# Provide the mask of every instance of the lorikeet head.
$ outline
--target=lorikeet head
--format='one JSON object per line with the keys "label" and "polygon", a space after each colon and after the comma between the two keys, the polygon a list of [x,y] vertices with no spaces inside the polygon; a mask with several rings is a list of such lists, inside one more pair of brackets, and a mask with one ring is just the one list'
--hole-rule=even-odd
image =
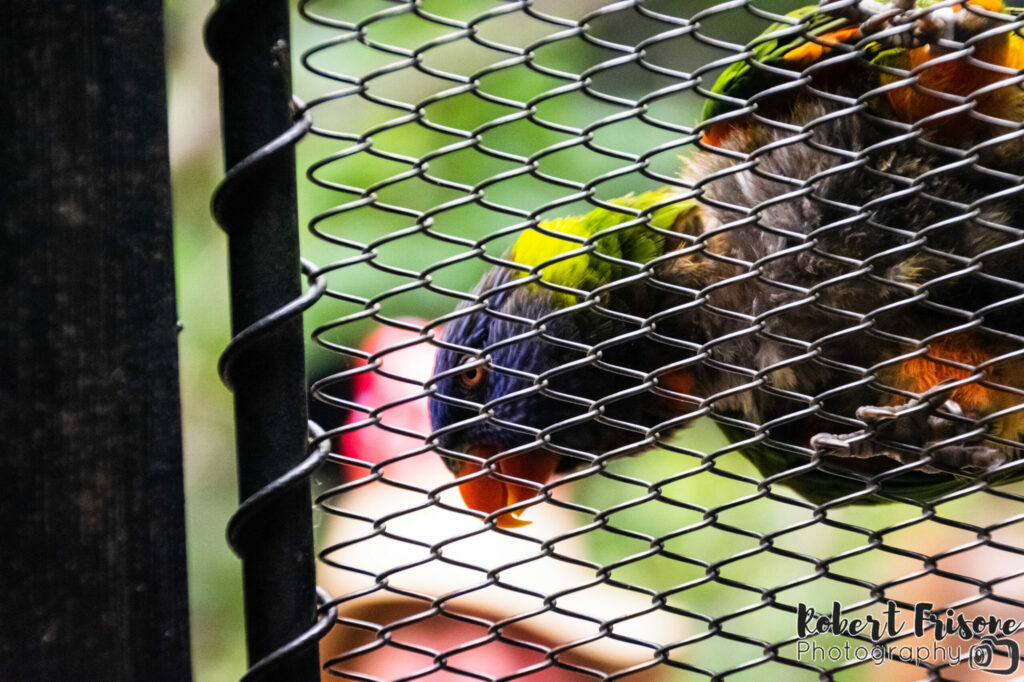
{"label": "lorikeet head", "polygon": [[[641,330],[651,294],[642,277],[633,277],[673,245],[672,234],[695,215],[695,204],[666,192],[652,192],[615,201],[624,210],[598,209],[584,216],[544,223],[522,235],[506,258],[522,268],[494,267],[476,286],[473,299],[458,308],[466,313],[447,324],[435,365],[430,411],[435,440],[451,472],[465,479],[459,487],[467,506],[489,514],[533,498],[553,475],[581,469],[599,456],[626,450],[646,439],[641,425],[658,423],[648,401],[635,399],[646,390],[644,374],[658,368],[657,351]],[[512,527],[526,523],[517,519],[522,507],[497,517],[498,526]]]}
{"label": "lorikeet head", "polygon": [[[439,351],[435,365],[436,395],[429,408],[439,447],[471,456],[465,459],[444,458],[449,469],[459,477],[479,472],[485,464],[493,464],[494,476],[481,475],[459,486],[467,505],[486,514],[533,497],[556,471],[568,471],[583,465],[585,460],[574,461],[540,445],[543,432],[556,441],[573,440],[576,445],[589,451],[596,429],[575,428],[573,434],[549,429],[587,411],[582,407],[554,399],[549,392],[554,389],[574,395],[587,393],[584,372],[557,373],[557,369],[585,355],[571,346],[582,346],[584,335],[576,315],[559,315],[569,304],[550,291],[534,286],[499,289],[516,281],[516,273],[500,267],[487,274],[475,291],[482,296],[482,307],[450,324],[445,333],[445,342],[465,348],[465,353],[447,347]],[[499,518],[499,525],[516,526],[514,517],[507,514]],[[505,477],[523,479],[536,485],[518,485]],[[515,453],[491,462],[487,461],[503,452]],[[498,286],[498,292],[486,298]]]}

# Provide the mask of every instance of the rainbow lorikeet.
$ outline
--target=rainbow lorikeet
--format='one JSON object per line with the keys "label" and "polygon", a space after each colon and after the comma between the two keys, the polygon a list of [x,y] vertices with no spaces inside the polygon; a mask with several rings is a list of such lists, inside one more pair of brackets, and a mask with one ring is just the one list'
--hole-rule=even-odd
{"label": "rainbow lorikeet", "polygon": [[[986,472],[1022,455],[1024,435],[1024,233],[1019,188],[1010,180],[1002,186],[980,168],[949,169],[944,155],[911,142],[883,147],[879,130],[863,117],[846,117],[818,125],[803,143],[785,144],[788,136],[765,125],[749,128],[741,142],[765,151],[751,168],[738,171],[726,155],[695,155],[682,177],[687,184],[703,181],[700,210],[703,248],[675,258],[663,276],[677,286],[701,292],[705,300],[684,330],[710,356],[691,380],[702,398],[709,400],[721,427],[765,475],[776,476],[815,503],[853,494],[861,504],[903,497],[920,501],[967,485],[971,473]],[[827,118],[827,110],[809,102],[797,105],[794,115],[811,119]],[[1005,481],[1016,466],[990,476]],[[902,474],[886,473],[907,464]]]}
{"label": "rainbow lorikeet", "polygon": [[[804,281],[821,304],[828,298],[847,313],[860,310],[860,324],[872,325],[867,336],[852,331],[833,315],[786,323],[804,331],[816,323],[823,339],[815,365],[831,354],[833,370],[816,382],[806,363],[793,374],[808,392],[794,401],[760,395],[764,387],[743,394],[745,404],[733,414],[756,424],[780,420],[770,433],[722,427],[735,439],[765,437],[744,452],[767,475],[784,474],[807,466],[805,444],[821,452],[844,455],[843,470],[861,472],[845,485],[810,474],[787,479],[803,495],[817,502],[864,491],[864,479],[895,462],[914,461],[928,453],[956,471],[983,469],[1021,454],[1024,425],[1021,305],[1021,220],[1018,179],[1000,172],[1024,173],[1024,94],[1019,81],[1024,58],[1020,8],[1005,8],[1000,0],[973,0],[958,4],[903,0],[890,3],[834,3],[804,8],[789,15],[796,25],[775,24],[751,45],[752,59],[733,64],[718,81],[705,108],[705,144],[730,152],[759,155],[781,143],[791,148],[759,162],[758,180],[742,172],[715,182],[722,196],[745,196],[729,217],[736,221],[787,194],[782,182],[766,192],[765,170],[785,179],[815,183],[807,198],[846,206],[844,221],[867,215],[868,222],[827,225],[821,212],[791,199],[757,213],[760,232],[767,216],[779,212],[782,224],[804,221],[835,245],[811,250],[824,259],[788,259],[784,241],[754,251],[751,255],[804,268],[814,276]],[[963,485],[965,479],[940,475],[928,464],[904,475],[882,478],[886,494],[920,500]],[[873,284],[856,278],[829,283],[829,276],[842,277],[827,260],[840,254],[871,265]],[[852,403],[870,397],[838,381],[855,367],[862,378],[869,367],[882,404]],[[729,166],[721,157],[701,155],[685,175],[695,182]],[[841,425],[852,416],[870,426],[837,436],[826,431],[822,416]],[[723,252],[753,243],[738,230],[721,239]],[[810,396],[824,396],[814,417],[795,418]],[[892,297],[897,286],[915,287],[922,303]],[[760,353],[778,352],[780,344],[764,343],[763,334],[758,343]],[[755,113],[734,109],[737,102],[756,102]],[[743,300],[761,298],[748,285]],[[788,312],[773,317],[776,323],[795,316]],[[908,235],[930,242],[914,246]],[[861,494],[857,502],[880,501]],[[893,228],[908,231],[894,239]],[[966,271],[972,259],[978,271]]]}
{"label": "rainbow lorikeet", "polygon": [[[703,149],[688,160],[677,188],[625,198],[587,215],[546,223],[521,235],[504,264],[491,270],[447,329],[436,363],[431,415],[437,445],[456,475],[467,504],[511,526],[548,478],[642,449],[708,412],[762,473],[818,503],[837,499],[868,504],[889,499],[926,500],[967,485],[978,472],[997,482],[1018,477],[1024,427],[1024,236],[1018,186],[1006,168],[1022,161],[1000,151],[979,163],[953,161],[942,125],[893,140],[892,122],[922,123],[916,104],[905,111],[875,99],[868,110],[848,109],[845,98],[886,80],[837,84],[831,76],[805,82],[783,102],[766,96],[755,115],[710,105]],[[780,46],[755,40],[774,77],[757,82],[753,68],[733,67],[713,89],[724,97],[751,98],[777,87],[778,63],[809,41]],[[886,32],[904,15],[875,11],[855,24],[845,15],[830,17],[811,68],[849,40],[837,27]],[[911,55],[935,28],[914,25],[912,40],[903,46],[879,40],[875,56],[894,49]],[[1021,123],[1024,111],[1005,110],[997,121]],[[952,33],[990,29],[960,20]],[[806,14],[808,26],[824,25],[818,15]]]}
{"label": "rainbow lorikeet", "polygon": [[[692,352],[681,342],[658,334],[652,321],[665,306],[682,299],[667,285],[654,296],[663,257],[679,245],[681,235],[696,232],[697,204],[665,191],[621,198],[584,216],[545,222],[521,235],[506,258],[509,266],[495,266],[474,289],[474,301],[459,306],[466,313],[447,324],[435,365],[435,393],[429,406],[436,440],[451,471],[467,480],[459,487],[468,506],[488,513],[536,496],[537,486],[555,474],[573,471],[592,462],[596,453],[627,452],[653,441],[644,430],[674,416],[681,406],[677,399],[651,397],[649,374],[659,369],[665,383],[686,394],[688,373],[671,368],[685,365]],[[518,513],[499,516],[499,526],[516,526]]]}

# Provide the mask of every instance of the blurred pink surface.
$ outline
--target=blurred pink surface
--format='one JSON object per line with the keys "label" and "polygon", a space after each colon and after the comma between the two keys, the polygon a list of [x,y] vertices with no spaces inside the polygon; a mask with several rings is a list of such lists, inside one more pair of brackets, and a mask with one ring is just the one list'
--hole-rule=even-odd
{"label": "blurred pink surface", "polygon": [[[416,333],[392,327],[379,326],[365,338],[359,349],[371,354],[384,352],[378,368],[355,376],[352,381],[352,400],[369,411],[423,392],[423,384],[432,374],[435,348],[425,342],[386,352],[419,337]],[[423,448],[423,438],[431,432],[427,399],[424,395],[418,399],[391,407],[380,413],[380,422],[350,431],[341,437],[342,453],[350,457],[376,463]],[[432,471],[441,472],[444,466],[433,452],[425,452],[385,467],[387,477],[418,478],[427,479]],[[346,466],[346,478],[360,478],[368,475],[368,470],[360,467]],[[368,419],[367,412],[352,410],[345,424],[354,424]],[[381,424],[421,434],[417,439],[382,428]],[[405,317],[404,322],[421,326],[427,321]],[[402,381],[385,376],[383,372],[410,380]],[[357,361],[356,366],[366,366],[366,361]]]}

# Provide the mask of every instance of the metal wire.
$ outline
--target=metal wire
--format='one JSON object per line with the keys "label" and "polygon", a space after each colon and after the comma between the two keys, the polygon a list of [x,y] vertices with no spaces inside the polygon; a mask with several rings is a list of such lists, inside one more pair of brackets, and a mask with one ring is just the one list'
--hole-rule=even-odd
{"label": "metal wire", "polygon": [[[931,38],[933,60],[922,67],[872,61],[874,80],[845,84],[833,74],[867,64],[869,42],[906,47],[954,2],[866,19],[864,38],[837,45],[809,32],[817,15],[852,16],[863,6],[851,0],[822,5],[816,13],[787,17],[800,3],[736,0],[721,2],[333,2],[302,0],[297,39],[305,48],[296,87],[310,118],[305,196],[313,242],[305,249],[315,281],[311,399],[321,406],[325,430],[312,441],[332,464],[320,469],[320,582],[329,592],[335,626],[320,646],[324,675],[353,680],[415,680],[439,674],[476,680],[547,679],[851,679],[898,676],[945,680],[969,665],[922,656],[915,634],[798,637],[794,626],[802,604],[839,604],[846,618],[931,602],[936,613],[1018,616],[1024,604],[1024,506],[1020,433],[998,431],[1024,412],[1024,337],[1010,320],[1024,298],[1019,258],[1024,242],[1020,212],[1022,121],[993,114],[985,98],[1024,82],[1021,71],[985,58],[986,39],[1020,31],[1024,21],[985,8],[959,9],[991,21],[980,29]],[[656,209],[623,209],[612,198],[659,188],[715,217],[668,252],[643,264],[598,250],[598,238],[570,236],[571,250],[526,266],[506,250],[524,231],[563,237],[544,221],[603,208],[624,216],[614,233],[651,223]],[[467,510],[456,487],[481,476],[519,485],[498,463],[539,447],[558,454],[566,467],[515,505],[533,525],[500,528],[503,513]],[[476,401],[441,391],[442,380],[468,368],[519,379],[521,391]],[[552,281],[544,273],[582,253],[622,274],[585,291]],[[533,318],[504,311],[496,300],[530,286],[568,296],[574,303]],[[806,642],[913,648],[907,660],[808,657],[800,648]],[[471,315],[487,315],[521,331],[496,343],[471,345],[444,332]],[[574,358],[538,374],[494,361],[502,351],[532,342]],[[962,96],[939,90],[927,72],[943,62],[965,64],[990,77]],[[452,446],[456,434],[483,425],[503,430],[516,445],[478,457]],[[769,62],[758,47],[781,37],[825,48],[797,69]],[[912,92],[943,104],[910,121],[883,115],[874,104],[894,92]],[[552,330],[583,317],[614,321],[616,331],[590,343]],[[685,406],[655,420],[633,419],[621,408],[652,396]],[[918,388],[892,380],[895,367],[931,367],[952,379]],[[749,93],[714,91],[716,78],[741,64],[757,76]],[[510,419],[511,405],[528,400],[566,410],[566,419]],[[427,400],[471,411],[465,419],[437,430],[425,421]],[[1000,396],[1000,407],[970,414],[949,398],[969,390]],[[951,451],[969,459],[981,446],[1010,456],[980,470],[950,462]],[[578,395],[558,388],[586,371],[607,377],[605,389]],[[984,338],[986,355],[946,357],[941,350],[958,338]],[[617,295],[640,289],[664,303],[653,312],[613,303]],[[436,349],[464,355],[468,364],[434,377],[429,367]],[[916,425],[908,433],[864,415],[880,404],[901,407],[893,423]],[[479,473],[452,478],[438,456],[479,465]],[[580,427],[616,437],[582,448],[571,444]],[[492,266],[518,274],[472,289]],[[682,371],[701,379],[683,390],[669,380]],[[906,483],[923,476],[938,484],[928,495]],[[981,134],[944,137],[948,121]],[[738,129],[754,130],[749,145],[728,139]],[[636,355],[671,358],[651,367]],[[708,100],[719,104],[709,117],[699,113]],[[948,292],[973,286],[974,298]],[[997,650],[992,667],[1010,660]]]}
{"label": "metal wire", "polygon": [[[316,642],[330,630],[337,615],[325,592],[314,587],[313,576],[308,481],[328,451],[316,438],[321,432],[314,422],[304,423],[301,314],[322,296],[326,284],[308,261],[300,264],[310,283],[306,293],[299,295],[296,274],[298,244],[294,230],[293,145],[310,130],[311,120],[300,111],[293,118],[288,108],[287,6],[270,2],[246,6],[244,15],[241,3],[224,1],[212,12],[207,25],[207,46],[221,69],[225,159],[229,168],[213,199],[213,215],[230,237],[234,337],[219,361],[220,378],[235,392],[241,504],[229,523],[228,542],[242,561],[246,587],[247,644],[251,665],[243,679],[305,679],[316,672]],[[313,441],[303,461],[303,430],[307,428]],[[263,421],[274,420],[269,432],[259,431]],[[245,61],[255,56],[266,59],[256,66]],[[299,398],[297,405],[288,399],[289,393]]]}

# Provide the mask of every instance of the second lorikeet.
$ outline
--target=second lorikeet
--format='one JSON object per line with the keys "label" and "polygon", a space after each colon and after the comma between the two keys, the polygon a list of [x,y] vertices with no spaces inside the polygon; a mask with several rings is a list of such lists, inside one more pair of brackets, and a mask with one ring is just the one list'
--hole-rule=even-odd
{"label": "second lorikeet", "polygon": [[[900,498],[922,501],[969,484],[971,473],[988,473],[1024,453],[1024,226],[1019,189],[1011,180],[1002,185],[971,166],[948,171],[945,157],[913,143],[879,146],[879,131],[863,117],[846,117],[818,125],[803,143],[786,145],[787,135],[768,126],[753,126],[725,146],[747,144],[766,150],[751,168],[737,170],[727,156],[701,153],[684,171],[684,183],[701,182],[702,249],[677,257],[663,276],[677,285],[701,292],[706,300],[690,318],[689,337],[711,356],[693,381],[726,432],[765,475],[776,476],[812,501],[823,502],[851,494],[860,504]],[[808,102],[796,107],[794,116],[811,120],[827,117],[825,109]],[[1021,467],[1012,466],[991,480],[1006,480]]]}
{"label": "second lorikeet", "polygon": [[[772,433],[791,432],[778,447],[757,444],[745,452],[769,476],[807,465],[806,450],[794,444],[846,455],[842,469],[878,473],[878,456],[910,462],[929,452],[950,465],[983,465],[1019,456],[1024,428],[1022,340],[1020,296],[1020,220],[1018,179],[1002,172],[1024,173],[1024,91],[1020,86],[1024,55],[1021,8],[1006,8],[1000,0],[972,0],[963,3],[899,0],[892,2],[824,3],[790,13],[791,24],[776,24],[751,44],[751,58],[733,64],[718,80],[705,107],[705,143],[734,159],[739,154],[757,156],[777,145],[794,145],[788,178],[815,184],[808,198],[831,202],[851,219],[867,214],[869,228],[824,226],[850,250],[857,236],[868,245],[856,254],[872,268],[875,285],[860,288],[866,306],[860,323],[873,325],[863,353],[854,353],[850,330],[819,328],[843,356],[822,381],[805,386],[829,397],[822,405],[857,392],[837,384],[845,360],[861,357],[860,372],[870,366],[885,405],[865,404],[830,415],[838,424],[852,416],[870,426],[835,436],[823,430],[806,440],[813,425],[784,414],[777,398],[747,396],[743,413],[754,422],[784,420]],[[932,467],[888,479],[884,492],[919,499],[964,485],[962,479],[935,476]],[[715,181],[722,188],[734,183],[761,190],[731,215],[739,222],[762,202],[779,201],[788,191],[781,184],[766,193],[764,171],[772,164],[764,159],[754,180],[741,173]],[[787,480],[805,496],[818,502],[864,490],[863,475],[844,485],[818,486],[814,475]],[[885,312],[886,289],[898,284],[916,287],[923,304],[894,303],[895,309]],[[704,154],[687,174],[694,182],[724,170],[730,163]],[[814,287],[819,298],[830,292],[850,312],[857,297],[825,278]],[[897,317],[903,331],[886,339],[879,332],[886,315]],[[782,242],[758,252],[761,257],[788,263]],[[886,434],[911,449],[901,455],[879,445]],[[877,277],[878,266],[898,253],[900,262],[888,277]],[[974,418],[975,436],[987,435],[988,445],[969,444],[967,414]],[[719,240],[733,245],[757,243],[736,231]],[[893,239],[892,226],[920,236],[920,248],[904,237]],[[831,188],[814,174],[841,178],[851,189]],[[946,407],[962,426],[934,416]],[[734,439],[750,438],[752,431],[731,431]],[[920,447],[950,441],[938,451]],[[753,405],[775,408],[759,415]],[[832,161],[823,160],[822,149],[835,155]],[[966,272],[971,258],[979,270]],[[761,349],[777,347],[760,339]],[[788,172],[775,169],[775,180]],[[980,205],[982,216],[970,215]]]}

